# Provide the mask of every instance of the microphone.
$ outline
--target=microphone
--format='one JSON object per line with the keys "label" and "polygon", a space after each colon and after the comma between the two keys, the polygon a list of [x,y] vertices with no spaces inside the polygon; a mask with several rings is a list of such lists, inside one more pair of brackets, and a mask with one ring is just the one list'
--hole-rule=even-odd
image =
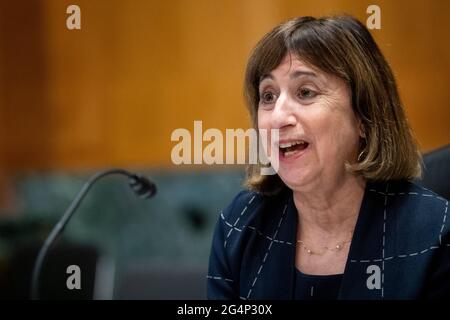
{"label": "microphone", "polygon": [[66,210],[61,218],[53,228],[39,252],[33,269],[31,285],[31,296],[32,300],[37,300],[39,293],[39,280],[43,263],[50,248],[57,238],[63,231],[69,221],[90,189],[97,181],[106,176],[115,174],[127,176],[129,180],[129,185],[137,195],[143,198],[148,199],[154,196],[157,191],[156,185],[145,177],[122,169],[112,169],[100,172],[94,175],[86,182],[81,190]]}

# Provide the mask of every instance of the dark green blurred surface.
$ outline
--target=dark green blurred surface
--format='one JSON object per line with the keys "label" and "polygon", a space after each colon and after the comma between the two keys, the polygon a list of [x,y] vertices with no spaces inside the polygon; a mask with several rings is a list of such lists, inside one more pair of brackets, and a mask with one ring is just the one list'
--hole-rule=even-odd
{"label": "dark green blurred surface", "polygon": [[[73,243],[87,244],[97,247],[101,254],[107,256],[115,263],[116,277],[120,279],[122,271],[136,265],[181,266],[190,266],[206,272],[213,229],[220,212],[241,188],[244,174],[242,170],[236,171],[156,172],[142,172],[157,184],[158,192],[154,198],[146,200],[137,197],[129,187],[126,178],[118,176],[105,177],[94,185],[64,232],[64,240]],[[22,214],[0,221],[0,259],[5,263],[18,248],[34,245],[45,239],[51,228],[62,214],[91,175],[37,174],[17,178],[18,197],[21,202]]]}

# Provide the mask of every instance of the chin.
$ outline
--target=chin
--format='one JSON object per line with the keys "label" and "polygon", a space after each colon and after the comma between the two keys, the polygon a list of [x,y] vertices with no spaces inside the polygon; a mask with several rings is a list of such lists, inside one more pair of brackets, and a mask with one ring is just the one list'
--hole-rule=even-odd
{"label": "chin", "polygon": [[311,185],[314,180],[314,179],[311,173],[305,172],[305,170],[284,170],[281,167],[278,173],[278,174],[281,180],[292,190],[305,189],[309,185]]}

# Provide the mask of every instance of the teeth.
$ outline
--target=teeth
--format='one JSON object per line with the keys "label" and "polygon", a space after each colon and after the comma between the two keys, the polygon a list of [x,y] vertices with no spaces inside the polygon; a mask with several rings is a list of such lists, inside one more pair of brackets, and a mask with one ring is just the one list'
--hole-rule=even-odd
{"label": "teeth", "polygon": [[292,156],[291,155],[296,153],[296,151],[287,151],[289,152],[285,152],[284,155],[286,157]]}
{"label": "teeth", "polygon": [[299,140],[299,141],[283,143],[278,146],[281,148],[286,148],[300,144],[305,144],[306,142],[302,140]]}

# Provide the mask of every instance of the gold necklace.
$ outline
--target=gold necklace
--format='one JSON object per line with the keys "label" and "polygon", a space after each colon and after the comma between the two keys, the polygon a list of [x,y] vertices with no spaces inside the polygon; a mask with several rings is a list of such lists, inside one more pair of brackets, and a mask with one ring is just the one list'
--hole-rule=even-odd
{"label": "gold necklace", "polygon": [[[333,247],[330,247],[332,248],[326,246],[322,247],[323,249],[331,251],[337,251],[335,252],[342,250],[342,249],[345,245],[347,243],[351,242],[351,239],[346,241],[340,242]],[[323,252],[314,251],[307,247],[303,241],[301,240],[297,240],[297,244],[298,242],[302,248],[309,254],[311,255],[313,254],[322,255],[325,253]]]}

